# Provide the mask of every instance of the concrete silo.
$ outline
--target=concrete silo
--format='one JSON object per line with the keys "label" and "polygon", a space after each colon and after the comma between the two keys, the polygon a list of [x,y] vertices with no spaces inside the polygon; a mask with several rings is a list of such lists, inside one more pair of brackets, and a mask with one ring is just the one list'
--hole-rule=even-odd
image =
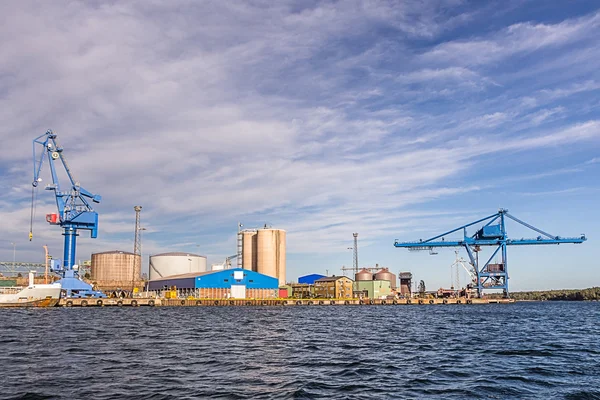
{"label": "concrete silo", "polygon": [[362,269],[362,270],[355,274],[355,281],[372,281],[373,279],[373,274],[367,270],[366,269]]}
{"label": "concrete silo", "polygon": [[254,230],[246,230],[242,232],[242,268],[244,269],[256,271],[257,269],[257,232]]}
{"label": "concrete silo", "polygon": [[256,239],[256,272],[278,278],[280,286],[286,284],[286,231],[278,229],[265,228],[257,230]]}
{"label": "concrete silo", "polygon": [[150,256],[150,261],[149,276],[150,280],[158,279],[171,276],[195,272],[205,272],[207,269],[206,257],[204,256],[188,253],[180,252],[171,252]]}
{"label": "concrete silo", "polygon": [[391,284],[391,288],[396,290],[397,286],[397,280],[396,275],[390,272],[388,268],[383,268],[375,274],[375,280],[385,281],[389,281]]}

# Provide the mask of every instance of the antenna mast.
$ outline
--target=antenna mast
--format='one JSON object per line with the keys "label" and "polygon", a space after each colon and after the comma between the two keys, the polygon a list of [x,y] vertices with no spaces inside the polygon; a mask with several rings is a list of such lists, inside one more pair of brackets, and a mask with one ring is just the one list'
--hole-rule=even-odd
{"label": "antenna mast", "polygon": [[140,213],[142,209],[142,206],[134,206],[134,210],[136,214],[135,223],[134,249],[134,263],[132,275],[132,294],[135,287],[136,275],[136,271],[141,271],[141,265],[139,265],[141,262],[141,238],[140,217]]}

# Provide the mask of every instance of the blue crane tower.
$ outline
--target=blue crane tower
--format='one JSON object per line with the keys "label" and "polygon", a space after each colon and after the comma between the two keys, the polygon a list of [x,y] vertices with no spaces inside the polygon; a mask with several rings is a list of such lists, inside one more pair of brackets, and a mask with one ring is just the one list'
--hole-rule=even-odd
{"label": "blue crane tower", "polygon": [[[101,196],[92,194],[80,186],[79,182],[75,181],[66,161],[62,148],[57,142],[56,135],[51,129],[33,140],[33,150],[34,176],[32,194],[32,225],[35,205],[35,190],[41,181],[41,173],[45,157],[48,161],[52,180],[44,189],[54,191],[58,213],[46,214],[46,221],[53,225],[58,225],[63,228],[64,244],[64,255],[61,266],[59,260],[53,260],[52,270],[62,276],[61,282],[62,288],[67,297],[106,297],[103,293],[94,291],[90,285],[80,279],[78,272],[75,268],[76,240],[79,230],[89,230],[92,238],[96,238],[98,231],[98,215],[90,205],[90,201],[96,203],[101,202]],[[66,191],[61,190],[56,163],[63,167],[69,180],[69,187]],[[38,160],[36,149],[41,147],[40,155]],[[29,237],[31,242],[33,236],[31,226]]]}
{"label": "blue crane tower", "polygon": [[[507,246],[514,246],[561,244],[565,243],[580,244],[587,240],[584,234],[579,237],[562,237],[549,234],[513,216],[505,209],[500,209],[497,213],[462,226],[428,239],[414,242],[403,242],[395,241],[394,246],[398,248],[406,248],[410,250],[429,250],[430,254],[435,254],[435,248],[452,247],[464,247],[469,257],[472,270],[473,281],[469,288],[476,290],[477,297],[482,297],[484,290],[502,290],[505,297],[509,298],[508,282],[509,278],[507,267]],[[536,238],[508,239],[505,222],[507,218],[540,234]],[[478,254],[483,246],[496,247],[492,254],[484,264],[480,265]],[[463,231],[463,240],[446,240],[445,237],[459,231]],[[467,228],[479,226],[474,234],[468,235]],[[500,262],[492,263],[492,259],[500,254]]]}

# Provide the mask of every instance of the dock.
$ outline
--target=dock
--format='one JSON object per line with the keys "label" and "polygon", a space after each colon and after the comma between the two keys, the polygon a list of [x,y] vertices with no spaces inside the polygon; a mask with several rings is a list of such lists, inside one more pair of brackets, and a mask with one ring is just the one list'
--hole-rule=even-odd
{"label": "dock", "polygon": [[130,307],[148,306],[152,307],[161,305],[161,299],[153,298],[61,298],[57,306],[68,307],[103,307],[110,306],[121,307],[125,306]]}
{"label": "dock", "polygon": [[74,298],[60,299],[58,306],[67,307],[106,307],[111,306],[122,307],[159,306],[176,307],[204,307],[227,306],[283,306],[287,307],[300,306],[382,306],[419,305],[461,305],[492,304],[505,304],[514,303],[515,299],[473,299],[461,298],[439,299],[401,299],[393,300],[371,299],[197,299],[193,298],[183,299],[137,298],[78,299]]}

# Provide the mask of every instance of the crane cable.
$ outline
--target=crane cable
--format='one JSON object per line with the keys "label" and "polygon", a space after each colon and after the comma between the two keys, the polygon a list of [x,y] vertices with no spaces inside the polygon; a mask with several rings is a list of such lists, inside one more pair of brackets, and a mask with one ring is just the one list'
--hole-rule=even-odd
{"label": "crane cable", "polygon": [[[35,184],[39,182],[35,182],[32,185],[31,203],[30,218],[30,222],[29,241],[32,241],[33,235],[33,222],[35,218],[36,211],[37,195],[37,184]],[[42,169],[40,164],[40,168],[38,172],[38,177],[41,172]],[[35,155],[35,153],[34,156],[34,165],[36,165],[37,158],[36,160]],[[43,161],[43,155],[42,153],[42,158],[40,162]],[[35,174],[34,177],[35,179]]]}
{"label": "crane cable", "polygon": [[36,202],[36,198],[35,193],[36,195],[35,187],[32,186],[31,202],[30,221],[29,241],[32,241],[33,235],[33,223],[35,214]]}

